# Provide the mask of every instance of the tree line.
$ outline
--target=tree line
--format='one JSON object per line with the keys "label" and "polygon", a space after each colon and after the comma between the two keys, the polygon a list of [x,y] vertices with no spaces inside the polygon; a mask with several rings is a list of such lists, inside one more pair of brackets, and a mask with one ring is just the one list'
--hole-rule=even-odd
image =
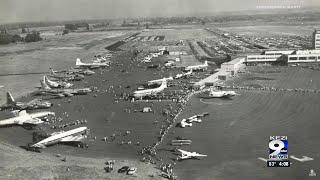
{"label": "tree line", "polygon": [[2,31],[0,34],[0,44],[6,44],[20,42],[34,42],[41,41],[42,39],[39,32],[35,31],[32,32],[27,34],[25,37],[21,37],[20,35],[16,34],[10,34],[5,31]]}

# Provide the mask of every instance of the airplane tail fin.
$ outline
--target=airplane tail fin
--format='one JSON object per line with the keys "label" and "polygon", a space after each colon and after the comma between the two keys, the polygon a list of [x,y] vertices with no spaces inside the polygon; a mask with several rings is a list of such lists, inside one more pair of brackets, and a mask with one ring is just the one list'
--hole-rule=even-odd
{"label": "airplane tail fin", "polygon": [[49,70],[50,68],[50,73],[53,75],[55,75],[55,72],[50,66]]}
{"label": "airplane tail fin", "polygon": [[77,58],[76,61],[76,66],[78,66],[82,64],[81,60],[79,59],[81,58]]}
{"label": "airplane tail fin", "polygon": [[43,79],[46,84],[49,84],[53,82],[49,80],[47,76],[45,76],[44,74]]}
{"label": "airplane tail fin", "polygon": [[162,82],[162,86],[165,88],[167,88],[167,81],[166,80]]}
{"label": "airplane tail fin", "polygon": [[47,90],[52,89],[46,84],[45,80],[45,76],[43,79],[44,80],[40,80],[41,86],[41,88]]}
{"label": "airplane tail fin", "polygon": [[18,113],[20,115],[18,116],[23,116],[29,114],[25,111],[27,110],[23,110]]}
{"label": "airplane tail fin", "polygon": [[204,65],[205,63],[206,67],[208,65],[208,61],[205,61]]}
{"label": "airplane tail fin", "polygon": [[15,101],[13,97],[10,92],[7,92],[7,104],[15,104]]}

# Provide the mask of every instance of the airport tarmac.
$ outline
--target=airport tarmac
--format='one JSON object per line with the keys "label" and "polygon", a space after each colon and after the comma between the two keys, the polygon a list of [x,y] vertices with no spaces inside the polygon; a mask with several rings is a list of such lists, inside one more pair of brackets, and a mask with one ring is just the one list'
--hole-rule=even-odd
{"label": "airport tarmac", "polygon": [[[207,179],[211,177],[218,179],[267,179],[281,177],[285,179],[308,179],[308,169],[319,167],[319,145],[316,128],[319,123],[317,119],[319,115],[319,94],[304,94],[277,92],[255,92],[239,91],[241,95],[229,100],[211,99],[205,103],[195,96],[191,99],[178,119],[186,118],[205,111],[210,113],[209,117],[204,118],[203,122],[192,128],[178,129],[173,127],[165,139],[169,141],[176,136],[180,136],[192,139],[193,144],[183,149],[210,155],[202,160],[189,160],[178,162],[175,168],[180,179]],[[136,66],[131,62],[132,52],[118,52],[113,60],[119,64],[110,69],[97,70],[94,76],[88,77],[82,82],[76,83],[76,87],[91,86],[98,87],[99,92],[94,92],[86,96],[76,96],[71,98],[51,100],[55,105],[51,110],[55,111],[59,116],[64,118],[63,122],[68,122],[76,120],[87,120],[87,127],[92,129],[92,137],[88,140],[89,148],[85,149],[63,145],[53,146],[43,151],[49,152],[91,157],[118,157],[132,159],[140,158],[137,153],[142,147],[153,144],[159,136],[159,131],[166,119],[162,114],[162,110],[170,104],[176,104],[171,102],[140,102],[132,103],[114,100],[116,96],[123,92],[131,92],[136,88],[138,83],[169,76],[172,71],[159,71]],[[300,163],[292,160],[294,168],[271,171],[259,157],[267,158],[269,136],[280,134],[289,136],[289,153],[300,157],[304,155],[315,158],[315,161]],[[32,132],[19,127],[1,128],[0,138],[16,146],[23,146],[32,141]],[[159,157],[167,161],[173,161],[169,158],[174,158],[167,150],[174,147],[168,147],[164,141],[159,148]],[[155,113],[131,113],[135,109],[140,109],[146,106],[151,106]],[[106,136],[110,137],[114,133],[117,140],[108,143],[101,140]],[[315,73],[313,82],[318,83],[319,74]],[[124,135],[126,131],[131,131],[130,135]],[[45,127],[51,131],[58,131],[50,129],[50,125]],[[131,114],[123,110],[130,109]],[[130,140],[133,144],[124,144]],[[35,79],[41,79],[40,75]]]}
{"label": "airport tarmac", "polygon": [[[173,149],[173,147],[167,145],[171,140],[178,136],[192,140],[192,144],[188,146],[183,146],[182,149],[207,154],[208,157],[197,160],[188,160],[177,163],[174,169],[178,176],[182,179],[215,179],[231,180],[238,179],[255,179],[259,180],[276,179],[313,179],[309,175],[310,169],[317,169],[320,167],[319,154],[320,147],[319,138],[317,130],[320,124],[318,120],[319,118],[320,98],[318,93],[311,92],[305,93],[298,92],[246,90],[236,90],[239,96],[234,96],[231,100],[223,99],[202,99],[195,96],[191,99],[179,119],[183,119],[202,112],[208,112],[211,114],[203,119],[202,123],[189,128],[172,128],[163,144],[158,148],[164,150],[159,152],[163,157],[168,156],[169,160],[176,157],[166,150]],[[269,78],[273,75],[272,86],[279,88],[314,88],[319,87],[320,71],[289,69],[286,67],[266,67],[265,70],[271,73],[260,73],[260,77],[264,77]],[[268,148],[269,136],[274,135],[284,135],[288,136],[289,146],[289,155],[293,155],[299,157],[305,156],[314,158],[314,161],[300,162],[293,159],[288,159],[293,163],[290,168],[270,168],[266,167],[266,163],[258,158],[268,158]],[[233,81],[228,82],[228,84],[246,84],[248,85],[254,83],[262,85],[266,83],[270,85],[271,82],[267,80],[261,81],[245,80],[249,77],[257,75],[250,73],[248,74],[242,74]],[[256,67],[248,67],[247,71],[253,71],[262,68]],[[278,76],[270,72],[278,70]],[[311,78],[313,79],[312,83],[306,81]],[[305,83],[309,84],[305,86],[301,86]]]}

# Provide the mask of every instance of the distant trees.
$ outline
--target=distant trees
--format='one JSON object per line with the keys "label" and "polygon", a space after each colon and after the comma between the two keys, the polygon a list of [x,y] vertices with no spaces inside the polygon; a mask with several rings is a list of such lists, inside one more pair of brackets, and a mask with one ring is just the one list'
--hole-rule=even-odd
{"label": "distant trees", "polygon": [[64,29],[62,35],[68,34],[69,32],[69,30],[68,29]]}
{"label": "distant trees", "polygon": [[78,29],[78,28],[85,27],[87,31],[88,29],[89,31],[90,27],[89,24],[84,22],[83,23],[69,24],[65,24],[65,29],[70,31],[74,31]]}
{"label": "distant trees", "polygon": [[72,31],[77,30],[77,26],[74,24],[65,24],[65,29],[68,30]]}
{"label": "distant trees", "polygon": [[14,43],[22,40],[22,38],[18,35],[13,35],[5,33],[1,33],[0,36],[0,44],[4,45],[5,44]]}
{"label": "distant trees", "polygon": [[0,33],[0,44],[2,45],[11,43],[22,42],[22,41],[27,42],[34,42],[42,40],[41,36],[40,38],[40,33],[36,31],[32,31],[34,32],[27,34],[25,38],[22,38],[20,35],[16,34],[13,35],[8,33],[3,33],[5,32]]}
{"label": "distant trees", "polygon": [[32,33],[28,33],[25,38],[25,42],[35,42],[43,40],[42,39],[40,36],[40,32],[34,31]]}
{"label": "distant trees", "polygon": [[27,33],[26,28],[22,27],[21,33],[22,32],[23,33]]}

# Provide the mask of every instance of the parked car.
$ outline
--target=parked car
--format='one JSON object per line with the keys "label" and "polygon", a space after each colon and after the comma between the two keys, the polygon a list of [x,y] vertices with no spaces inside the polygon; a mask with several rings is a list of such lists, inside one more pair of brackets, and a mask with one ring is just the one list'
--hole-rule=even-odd
{"label": "parked car", "polygon": [[131,168],[128,166],[125,166],[121,167],[118,171],[118,173],[122,173],[126,172]]}
{"label": "parked car", "polygon": [[127,170],[127,175],[133,175],[136,171],[137,169],[134,167],[130,167],[132,168],[129,168],[128,172]]}

